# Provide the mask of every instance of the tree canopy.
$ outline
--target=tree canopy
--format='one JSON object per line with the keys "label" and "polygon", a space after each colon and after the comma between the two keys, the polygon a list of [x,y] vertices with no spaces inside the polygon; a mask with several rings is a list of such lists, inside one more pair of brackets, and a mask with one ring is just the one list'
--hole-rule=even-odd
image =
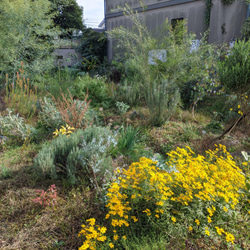
{"label": "tree canopy", "polygon": [[24,63],[24,68],[25,72],[38,76],[53,65],[54,61],[52,54],[54,50],[54,37],[59,34],[58,30],[53,27],[53,14],[51,14],[51,3],[47,0],[0,0],[0,59],[0,77],[4,78],[6,74],[14,75],[20,67],[22,60]]}
{"label": "tree canopy", "polygon": [[50,0],[52,4],[52,11],[55,12],[55,16],[53,19],[54,23],[62,29],[67,31],[68,32],[72,33],[72,30],[82,30],[84,29],[83,20],[83,8],[78,5],[76,1],[77,0]]}

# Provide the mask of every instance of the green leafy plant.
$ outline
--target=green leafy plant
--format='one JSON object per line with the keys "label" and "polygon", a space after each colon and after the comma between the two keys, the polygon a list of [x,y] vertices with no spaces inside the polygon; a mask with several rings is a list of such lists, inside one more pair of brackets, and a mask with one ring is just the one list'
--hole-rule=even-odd
{"label": "green leafy plant", "polygon": [[117,147],[118,151],[122,153],[123,154],[129,155],[129,154],[133,149],[133,148],[138,141],[139,139],[139,129],[134,127],[130,125],[126,126],[128,127],[122,127],[120,131],[119,139],[118,140]]}
{"label": "green leafy plant", "polygon": [[211,0],[206,0],[205,3],[204,19],[204,28],[206,31],[209,27],[210,23],[210,19],[211,11],[213,4]]}
{"label": "green leafy plant", "polygon": [[9,74],[9,77],[14,79],[16,73],[21,66],[21,62],[24,61],[24,71],[34,80],[39,79],[39,80],[43,79],[45,72],[53,66],[54,62],[53,51],[55,47],[54,41],[54,37],[60,34],[58,29],[53,27],[53,23],[52,19],[54,15],[50,11],[51,3],[47,0],[40,0],[36,1],[28,0],[13,0],[15,1],[2,0],[0,8],[0,19],[5,21],[0,23],[0,76],[1,78],[5,77],[5,74]]}
{"label": "green leafy plant", "polygon": [[249,17],[244,21],[246,22],[242,25],[241,32],[242,33],[244,38],[248,40],[249,40],[250,36],[250,17]]}
{"label": "green leafy plant", "polygon": [[110,106],[111,102],[108,91],[108,88],[106,84],[105,79],[106,78],[98,76],[92,77],[88,75],[90,74],[86,74],[78,78],[80,79],[76,81],[71,92],[74,97],[81,100],[84,100],[86,94],[88,94],[88,96],[91,101],[91,106],[94,107],[100,107],[107,108]]}
{"label": "green leafy plant", "polygon": [[249,56],[250,50],[250,41],[236,41],[233,47],[230,51],[229,55],[225,56],[225,60],[218,62],[218,72],[219,78],[222,84],[226,90],[236,94],[241,98],[242,95],[249,95],[250,91],[249,85],[250,79],[250,60]]}

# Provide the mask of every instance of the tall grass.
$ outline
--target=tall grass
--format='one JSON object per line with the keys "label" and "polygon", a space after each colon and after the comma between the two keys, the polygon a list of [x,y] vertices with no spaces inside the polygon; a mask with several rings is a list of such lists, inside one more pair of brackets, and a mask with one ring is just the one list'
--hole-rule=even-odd
{"label": "tall grass", "polygon": [[[23,76],[24,72],[22,67],[17,74],[16,81],[9,84],[8,75],[6,75],[6,92],[5,101],[9,109],[13,110],[18,113],[22,116],[29,120],[30,119],[35,115],[37,107],[38,96],[37,95],[37,87],[31,88],[29,79],[27,77],[27,79]],[[23,68],[23,63],[22,66]]]}

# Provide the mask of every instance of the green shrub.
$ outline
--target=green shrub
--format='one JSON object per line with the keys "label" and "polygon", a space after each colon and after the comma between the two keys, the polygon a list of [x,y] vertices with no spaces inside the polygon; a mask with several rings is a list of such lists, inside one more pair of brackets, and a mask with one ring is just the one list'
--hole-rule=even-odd
{"label": "green shrub", "polygon": [[226,56],[225,60],[218,63],[218,70],[219,78],[225,89],[241,96],[243,94],[250,94],[250,56],[249,58],[250,51],[250,41],[244,42],[246,41],[236,41],[228,56]]}
{"label": "green shrub", "polygon": [[111,105],[111,100],[108,93],[108,89],[106,84],[104,78],[100,77],[95,77],[93,78],[86,74],[78,78],[80,79],[75,83],[71,92],[75,99],[76,98],[82,100],[84,100],[86,94],[88,93],[89,100],[91,100],[91,106],[94,107],[100,107],[107,108]]}
{"label": "green shrub", "polygon": [[61,96],[61,92],[57,90],[61,90],[65,95],[69,90],[73,89],[73,86],[77,78],[77,74],[76,70],[70,69],[66,67],[64,69],[58,68],[52,68],[50,73],[45,76],[45,80],[41,83],[37,83],[38,87],[39,90],[46,93],[48,92],[57,99],[62,97]]}
{"label": "green shrub", "polygon": [[160,80],[161,84],[154,82],[149,86],[148,87],[146,95],[146,100],[148,107],[150,111],[150,123],[155,126],[160,126],[172,116],[177,110],[179,106],[180,102],[180,96],[178,88],[174,87],[174,88],[170,86],[169,82],[166,80]]}
{"label": "green shrub", "polygon": [[245,22],[242,27],[241,30],[242,35],[243,33],[243,37],[247,39],[248,41],[250,37],[250,18],[248,17],[245,21]]}

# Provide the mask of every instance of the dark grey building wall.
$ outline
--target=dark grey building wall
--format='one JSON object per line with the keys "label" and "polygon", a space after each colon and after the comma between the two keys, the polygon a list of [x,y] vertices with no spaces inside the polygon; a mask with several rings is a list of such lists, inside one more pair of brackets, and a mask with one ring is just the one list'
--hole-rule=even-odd
{"label": "dark grey building wall", "polygon": [[[147,8],[142,12],[143,9],[140,5],[140,0],[106,0],[106,8],[105,12],[106,20],[106,29],[109,31],[116,27],[120,26],[129,27],[127,17],[124,16],[119,6],[123,7],[126,3],[138,12],[145,21],[149,30],[156,34],[159,28],[166,19],[167,17],[170,22],[173,19],[182,18],[187,20],[188,31],[196,34],[197,39],[199,39],[204,31],[204,23],[205,1],[203,0],[144,0],[144,5]],[[246,18],[247,12],[247,6],[244,0],[239,0],[228,6],[223,5],[220,0],[213,0],[213,6],[211,10],[210,21],[210,25],[209,42],[214,43],[222,43],[227,42],[241,36],[240,29]],[[108,54],[109,59],[112,59],[112,41],[109,41]]]}

